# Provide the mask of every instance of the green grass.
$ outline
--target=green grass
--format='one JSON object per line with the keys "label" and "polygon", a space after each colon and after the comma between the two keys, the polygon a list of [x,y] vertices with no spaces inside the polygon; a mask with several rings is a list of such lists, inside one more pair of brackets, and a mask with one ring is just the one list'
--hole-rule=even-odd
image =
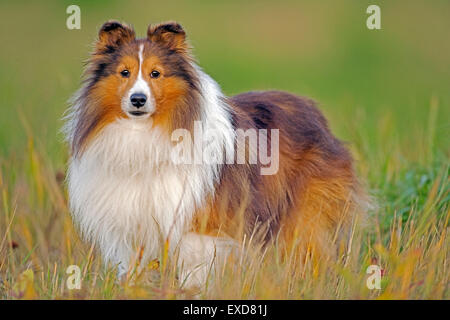
{"label": "green grass", "polygon": [[[133,23],[139,35],[144,35],[148,23],[176,19],[185,27],[201,66],[219,82],[226,94],[232,95],[246,90],[281,89],[312,97],[318,101],[336,135],[347,142],[355,157],[358,172],[379,205],[371,212],[366,229],[354,235],[351,251],[345,261],[315,265],[311,262],[297,270],[280,258],[276,248],[271,248],[263,258],[248,256],[236,268],[226,267],[222,276],[211,283],[208,290],[200,294],[205,298],[249,298],[412,299],[449,299],[449,255],[450,85],[450,42],[446,41],[450,27],[450,3],[446,1],[379,1],[382,13],[382,31],[369,31],[365,26],[365,9],[372,1],[330,1],[242,2],[192,1],[188,3],[138,2],[95,3],[81,0],[82,30],[65,29],[65,8],[73,2],[64,1],[28,4],[13,2],[0,4],[1,37],[0,65],[0,299],[31,298],[49,299],[60,298],[177,298],[192,297],[192,293],[178,288],[171,261],[161,264],[155,281],[139,281],[134,285],[119,286],[115,281],[114,270],[102,265],[97,252],[79,239],[67,208],[67,196],[63,180],[68,154],[59,131],[67,100],[79,85],[82,66],[99,27],[106,20],[113,18]],[[385,269],[381,290],[367,290],[367,266],[375,262]],[[65,269],[72,264],[80,265],[83,275],[82,290],[67,290]]]}

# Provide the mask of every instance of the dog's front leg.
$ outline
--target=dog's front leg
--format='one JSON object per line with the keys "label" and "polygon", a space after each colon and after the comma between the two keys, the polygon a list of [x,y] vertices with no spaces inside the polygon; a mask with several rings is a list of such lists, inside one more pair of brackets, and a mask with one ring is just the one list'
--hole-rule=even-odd
{"label": "dog's front leg", "polygon": [[222,238],[196,234],[197,233],[188,233],[182,237],[178,249],[178,260],[179,276],[180,282],[184,288],[189,288],[196,287],[200,288],[204,287],[209,277],[215,274],[220,266],[221,267],[232,252],[236,254],[238,249],[237,241],[227,238]]}

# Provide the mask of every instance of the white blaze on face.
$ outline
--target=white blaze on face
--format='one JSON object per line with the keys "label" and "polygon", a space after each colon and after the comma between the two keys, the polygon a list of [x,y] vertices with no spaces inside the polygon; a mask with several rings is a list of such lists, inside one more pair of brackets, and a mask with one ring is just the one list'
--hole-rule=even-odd
{"label": "white blaze on face", "polygon": [[124,96],[124,101],[122,101],[122,107],[125,112],[135,110],[135,107],[131,103],[130,99],[133,94],[144,94],[147,98],[145,105],[138,109],[141,111],[151,113],[155,112],[155,105],[153,96],[152,96],[150,88],[148,84],[145,80],[142,75],[143,55],[144,46],[142,43],[139,47],[139,66],[138,75],[135,82],[131,88],[129,89],[128,94]]}

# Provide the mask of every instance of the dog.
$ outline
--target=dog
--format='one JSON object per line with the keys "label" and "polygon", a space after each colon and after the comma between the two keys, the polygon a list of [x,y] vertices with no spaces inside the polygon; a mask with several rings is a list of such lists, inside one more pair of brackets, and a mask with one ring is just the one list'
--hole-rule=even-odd
{"label": "dog", "polygon": [[[326,120],[312,100],[281,91],[246,92],[232,97],[225,96],[217,83],[198,66],[193,57],[183,28],[176,22],[149,25],[146,38],[138,39],[130,26],[116,21],[108,21],[101,27],[92,55],[88,61],[83,84],[73,98],[66,118],[65,131],[70,150],[68,174],[68,194],[73,219],[85,239],[98,247],[105,261],[118,266],[118,277],[124,277],[133,267],[137,251],[141,265],[159,256],[163,245],[168,244],[168,255],[177,255],[180,281],[185,281],[187,286],[204,286],[214,261],[224,259],[239,247],[242,239],[252,237],[264,245],[278,241],[286,251],[295,248],[304,255],[313,252],[318,256],[334,256],[336,251],[336,236],[345,238],[355,218],[364,214],[368,207],[367,197],[354,172],[352,156],[343,144],[330,131]],[[216,161],[204,161],[202,156],[193,161],[178,161],[173,155],[182,150],[191,160],[203,151],[198,142],[206,135],[184,135],[178,133],[192,133],[199,128],[204,132],[213,132],[214,138],[206,141],[208,152]]]}

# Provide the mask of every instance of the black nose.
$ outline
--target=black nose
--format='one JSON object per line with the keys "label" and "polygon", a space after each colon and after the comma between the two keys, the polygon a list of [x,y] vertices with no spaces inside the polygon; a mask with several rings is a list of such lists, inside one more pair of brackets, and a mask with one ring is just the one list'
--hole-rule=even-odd
{"label": "black nose", "polygon": [[145,103],[147,99],[146,95],[141,93],[136,93],[131,95],[130,100],[132,105],[138,108],[142,107]]}

